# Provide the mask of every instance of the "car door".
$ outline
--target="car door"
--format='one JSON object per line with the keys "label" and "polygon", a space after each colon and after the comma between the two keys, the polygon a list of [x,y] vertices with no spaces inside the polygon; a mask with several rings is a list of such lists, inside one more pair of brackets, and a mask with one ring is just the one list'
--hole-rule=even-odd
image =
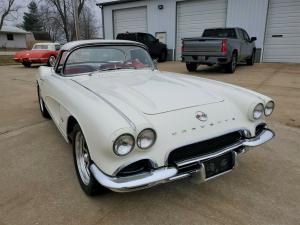
{"label": "car door", "polygon": [[239,29],[237,30],[238,32],[240,44],[239,59],[239,60],[243,60],[246,56],[247,48],[247,44],[245,39],[244,36],[242,29]]}
{"label": "car door", "polygon": [[244,52],[243,56],[244,54],[243,58],[247,58],[252,55],[252,47],[253,49],[252,44],[250,38],[248,34],[245,30],[242,29],[243,37],[244,37],[243,50],[244,51],[243,54]]}
{"label": "car door", "polygon": [[[41,87],[43,99],[51,116],[53,120],[56,124],[61,132],[63,132],[63,128],[66,121],[63,120],[62,113],[63,115],[62,106],[64,101],[63,96],[65,95],[66,87],[65,79],[67,79],[68,78],[62,76],[58,73],[55,70],[56,67],[50,69],[50,73],[42,78],[41,81]],[[61,66],[62,66],[66,56],[66,54],[62,54],[60,58],[60,62],[57,63]]]}

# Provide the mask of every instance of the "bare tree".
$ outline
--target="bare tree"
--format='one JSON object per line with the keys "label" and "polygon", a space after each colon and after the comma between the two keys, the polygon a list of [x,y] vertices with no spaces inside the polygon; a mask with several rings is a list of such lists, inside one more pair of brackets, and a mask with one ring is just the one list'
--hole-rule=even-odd
{"label": "bare tree", "polygon": [[[73,0],[44,0],[48,3],[48,7],[52,8],[53,11],[57,13],[57,15],[60,20],[60,24],[63,29],[65,36],[66,41],[69,41],[74,40],[75,36],[74,12],[73,7]],[[78,0],[77,10],[78,12],[78,16],[79,18],[82,11],[85,4],[86,0]]]}
{"label": "bare tree", "polygon": [[89,7],[85,7],[82,11],[80,18],[81,36],[82,39],[89,39],[96,38],[97,34],[98,34],[97,31],[98,29],[95,23],[94,17],[95,19],[95,17]]}
{"label": "bare tree", "polygon": [[48,33],[49,33],[50,36],[52,41],[63,41],[62,34],[64,34],[63,25],[62,27],[61,22],[56,12],[54,12],[46,5],[40,5],[39,12],[39,18],[42,25],[42,29]]}
{"label": "bare tree", "polygon": [[17,13],[20,7],[20,6],[15,5],[15,0],[0,0],[0,30],[1,30],[4,23],[4,20],[7,19],[8,16],[13,16],[14,18],[14,14]]}

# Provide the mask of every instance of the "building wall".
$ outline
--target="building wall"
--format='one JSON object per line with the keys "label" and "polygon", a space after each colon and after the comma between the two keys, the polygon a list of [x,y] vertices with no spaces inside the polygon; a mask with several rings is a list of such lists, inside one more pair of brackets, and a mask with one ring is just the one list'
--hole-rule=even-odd
{"label": "building wall", "polygon": [[7,48],[26,48],[26,35],[24,34],[13,34],[14,36],[14,40],[7,40],[7,34],[5,33],[0,33],[0,48],[6,47]]}
{"label": "building wall", "polygon": [[235,26],[244,28],[248,32],[249,36],[256,36],[257,38],[256,44],[257,50],[256,58],[261,59],[263,46],[264,42],[264,36],[265,32],[266,22],[268,7],[268,0],[228,0],[227,16],[226,23],[227,26]]}
{"label": "building wall", "polygon": [[[167,32],[167,44],[169,51],[175,50],[176,46],[176,3],[183,0],[141,0],[139,1],[126,3],[107,6],[105,6],[103,10],[104,22],[104,39],[113,39],[113,10],[120,9],[143,6],[147,6],[147,14],[148,32],[153,35],[157,32]],[[257,55],[259,60],[261,57],[261,50],[263,46],[268,4],[268,0],[228,0],[226,26],[238,26],[244,28],[248,31],[250,36],[256,36],[258,40],[256,42],[258,50]],[[158,10],[158,5],[162,5],[165,7],[161,10]]]}

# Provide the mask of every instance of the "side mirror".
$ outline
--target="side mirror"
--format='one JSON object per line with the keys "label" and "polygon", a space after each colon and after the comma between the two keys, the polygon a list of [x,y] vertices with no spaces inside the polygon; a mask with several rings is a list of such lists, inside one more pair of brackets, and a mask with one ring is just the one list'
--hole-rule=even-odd
{"label": "side mirror", "polygon": [[257,40],[257,37],[251,37],[250,42],[253,42]]}

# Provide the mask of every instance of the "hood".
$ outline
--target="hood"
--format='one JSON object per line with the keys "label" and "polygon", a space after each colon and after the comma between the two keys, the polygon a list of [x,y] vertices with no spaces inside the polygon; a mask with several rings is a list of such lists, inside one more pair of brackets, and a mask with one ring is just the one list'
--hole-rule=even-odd
{"label": "hood", "polygon": [[220,102],[224,100],[224,99],[203,86],[194,84],[190,82],[179,79],[176,75],[171,76],[166,73],[157,71],[145,70],[138,70],[134,71],[125,71],[103,72],[90,76],[83,76],[73,77],[72,79],[104,98],[119,108],[124,106],[124,102],[145,114],[152,115],[177,110]]}

